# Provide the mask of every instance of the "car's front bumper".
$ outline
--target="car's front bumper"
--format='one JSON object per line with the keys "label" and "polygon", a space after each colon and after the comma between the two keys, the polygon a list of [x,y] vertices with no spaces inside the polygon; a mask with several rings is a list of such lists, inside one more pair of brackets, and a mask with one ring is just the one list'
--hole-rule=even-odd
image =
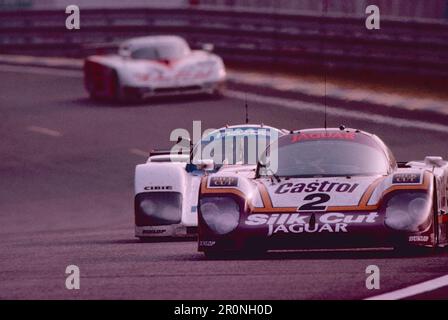
{"label": "car's front bumper", "polygon": [[222,89],[225,85],[224,81],[219,81],[217,82],[208,82],[200,84],[188,85],[181,86],[159,87],[140,87],[126,86],[123,88],[125,96],[144,98],[164,96],[171,96],[193,94],[202,94],[206,93],[211,94],[218,91]]}
{"label": "car's front bumper", "polygon": [[372,226],[362,225],[349,228],[347,232],[335,232],[334,226],[331,232],[295,233],[290,232],[269,235],[265,227],[256,227],[248,228],[239,226],[236,230],[226,235],[216,235],[200,223],[199,228],[198,251],[234,251],[269,250],[291,250],[314,249],[340,249],[363,248],[384,248],[407,247],[434,247],[437,242],[434,238],[433,226],[431,225],[423,231],[419,232],[407,232],[392,230],[388,228],[382,223],[378,223]]}

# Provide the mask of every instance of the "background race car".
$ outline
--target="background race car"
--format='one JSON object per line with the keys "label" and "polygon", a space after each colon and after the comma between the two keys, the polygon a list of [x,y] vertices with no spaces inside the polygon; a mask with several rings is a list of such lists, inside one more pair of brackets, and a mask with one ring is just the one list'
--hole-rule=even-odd
{"label": "background race car", "polygon": [[204,46],[204,50],[191,50],[186,41],[178,36],[147,36],[128,40],[121,44],[117,55],[97,55],[88,57],[85,61],[84,69],[85,85],[87,90],[92,98],[106,98],[118,100],[138,100],[151,96],[172,95],[192,93],[200,93],[219,94],[226,77],[226,72],[222,59],[216,55],[211,53],[213,46],[209,44]]}
{"label": "background race car", "polygon": [[[219,254],[228,251],[264,251],[269,249],[383,247],[405,248],[446,246],[448,242],[447,188],[448,184],[448,163],[439,157],[428,157],[422,162],[397,163],[391,151],[378,137],[362,131],[342,128],[338,129],[323,129],[305,130],[286,135],[270,146],[268,156],[258,164],[257,171],[252,177],[244,177],[226,173],[219,173],[203,178],[200,193],[199,226],[199,249],[209,255]],[[275,160],[272,154],[278,151]]]}
{"label": "background race car", "polygon": [[[180,236],[197,235],[197,213],[198,197],[201,178],[210,173],[222,172],[231,173],[237,176],[254,174],[259,155],[270,143],[286,132],[272,127],[261,125],[238,125],[226,127],[213,131],[207,135],[192,148],[184,146],[183,150],[188,151],[192,149],[191,153],[179,154],[170,150],[164,151],[153,151],[146,164],[137,165],[135,173],[135,236],[141,238],[159,236]],[[180,139],[179,144],[184,143]]]}

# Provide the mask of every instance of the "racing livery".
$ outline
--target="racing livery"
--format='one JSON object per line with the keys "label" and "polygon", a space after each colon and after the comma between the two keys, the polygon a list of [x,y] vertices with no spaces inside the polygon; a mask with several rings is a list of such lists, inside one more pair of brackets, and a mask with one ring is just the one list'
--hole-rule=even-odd
{"label": "racing livery", "polygon": [[135,236],[139,238],[152,237],[171,237],[197,235],[197,215],[198,197],[201,178],[211,173],[224,172],[238,176],[254,174],[259,155],[252,159],[250,157],[250,148],[254,147],[263,152],[270,143],[286,132],[269,126],[245,124],[245,125],[227,126],[205,135],[194,147],[184,146],[187,151],[192,150],[187,155],[185,152],[159,151],[152,152],[146,164],[136,165],[135,176]]}
{"label": "racing livery", "polygon": [[146,37],[134,38],[121,43],[117,55],[97,55],[88,57],[85,61],[84,70],[85,87],[93,99],[100,98],[106,98],[118,100],[138,100],[150,96],[171,95],[191,93],[203,93],[218,94],[225,80],[226,72],[222,59],[216,55],[211,53],[211,45],[204,45],[204,50],[191,50],[185,39],[175,36],[150,36]]}
{"label": "racing livery", "polygon": [[[337,129],[310,129],[291,133],[281,137],[268,148],[267,156],[259,162],[255,173],[251,176],[238,176],[224,171],[203,178],[201,183],[199,212],[198,249],[208,255],[235,252],[265,251],[271,249],[318,249],[369,247],[386,247],[403,248],[447,246],[447,223],[448,163],[439,157],[426,157],[424,161],[397,163],[391,151],[377,136],[358,130],[341,128]],[[275,151],[276,159],[272,160]]]}

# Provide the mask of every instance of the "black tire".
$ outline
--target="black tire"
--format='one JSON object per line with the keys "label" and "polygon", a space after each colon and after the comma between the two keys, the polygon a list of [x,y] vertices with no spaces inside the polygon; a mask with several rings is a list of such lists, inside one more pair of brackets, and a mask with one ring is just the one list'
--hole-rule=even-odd
{"label": "black tire", "polygon": [[100,96],[94,91],[89,91],[89,98],[94,101],[100,101],[102,100],[101,96]]}
{"label": "black tire", "polygon": [[123,98],[121,94],[120,83],[119,78],[117,73],[115,70],[111,70],[110,80],[109,85],[111,89],[112,87],[111,91],[110,100],[114,102],[123,102],[124,100],[124,96]]}

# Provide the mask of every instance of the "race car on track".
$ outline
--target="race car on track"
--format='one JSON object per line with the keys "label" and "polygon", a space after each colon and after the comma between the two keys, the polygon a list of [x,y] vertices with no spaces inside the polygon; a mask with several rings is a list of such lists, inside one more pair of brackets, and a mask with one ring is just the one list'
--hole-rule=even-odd
{"label": "race car on track", "polygon": [[197,235],[197,216],[198,196],[201,178],[211,173],[224,172],[238,176],[251,175],[255,171],[257,162],[260,157],[259,152],[263,152],[269,144],[287,131],[263,125],[247,125],[228,126],[212,131],[206,135],[192,147],[184,145],[186,140],[179,140],[176,146],[183,146],[188,154],[181,150],[153,151],[145,164],[137,165],[135,172],[135,236],[139,238],[152,237],[171,237]]}
{"label": "race car on track", "polygon": [[256,172],[251,175],[241,176],[227,172],[219,172],[202,178],[198,214],[198,249],[210,257],[232,252],[246,253],[280,249],[382,248],[409,249],[444,246],[448,244],[448,220],[447,209],[448,181],[448,162],[439,157],[427,157],[422,161],[398,163],[389,148],[376,136],[359,130],[346,129],[342,125],[340,129],[309,129],[284,135],[268,147],[267,156],[258,163]]}
{"label": "race car on track", "polygon": [[204,50],[191,50],[185,39],[175,36],[149,36],[130,39],[120,44],[117,55],[97,55],[88,57],[85,61],[84,72],[85,86],[92,99],[105,98],[122,101],[129,100],[133,101],[152,96],[171,95],[193,93],[201,93],[218,94],[225,81],[226,73],[222,59],[211,52],[212,44],[204,45]]}

